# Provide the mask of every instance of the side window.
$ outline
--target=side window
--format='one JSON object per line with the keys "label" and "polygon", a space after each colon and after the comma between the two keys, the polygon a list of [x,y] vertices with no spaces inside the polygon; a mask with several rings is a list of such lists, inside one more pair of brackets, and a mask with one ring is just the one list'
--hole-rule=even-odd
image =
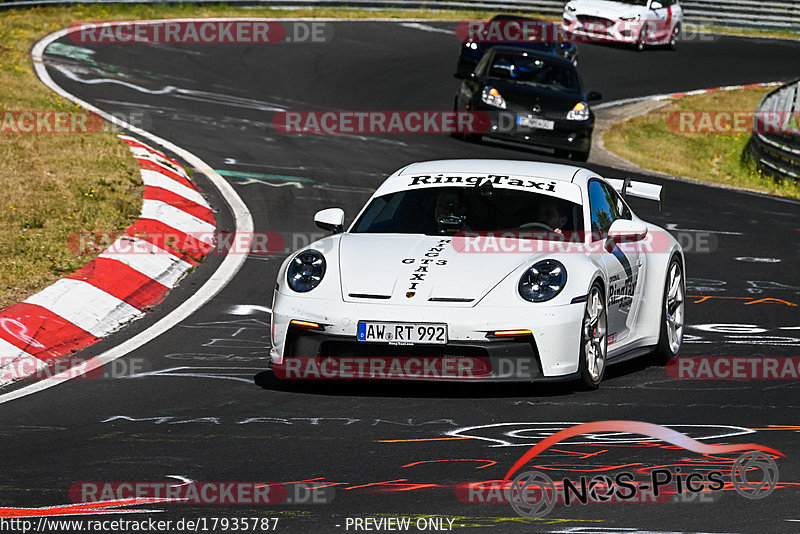
{"label": "side window", "polygon": [[619,218],[628,220],[632,220],[632,214],[630,210],[624,201],[619,193],[615,190],[613,190],[614,195],[617,200],[617,211],[619,214]]}
{"label": "side window", "polygon": [[597,180],[590,180],[588,188],[589,203],[591,222],[591,227],[593,234],[600,234],[595,237],[597,239],[604,237],[614,220],[621,218],[618,210],[619,200],[614,190],[607,187]]}
{"label": "side window", "polygon": [[474,71],[478,77],[482,77],[486,68],[489,58],[491,54],[485,53],[476,66]]}

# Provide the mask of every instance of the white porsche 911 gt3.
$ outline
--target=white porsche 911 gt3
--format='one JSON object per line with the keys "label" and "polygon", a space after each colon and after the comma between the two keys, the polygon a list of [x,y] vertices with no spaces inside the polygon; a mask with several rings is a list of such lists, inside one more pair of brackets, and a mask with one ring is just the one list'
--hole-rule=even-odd
{"label": "white porsche 911 gt3", "polygon": [[678,354],[683,338],[685,281],[684,257],[680,244],[663,229],[637,218],[624,199],[630,195],[660,201],[661,186],[620,180],[608,180],[587,169],[566,165],[504,160],[445,160],[411,164],[395,172],[380,186],[345,232],[343,209],[328,208],[315,214],[315,224],[333,234],[288,257],[279,269],[272,307],[271,366],[276,376],[286,379],[362,378],[383,379],[523,381],[576,379],[590,389],[598,387],[608,364],[651,352],[661,363]]}

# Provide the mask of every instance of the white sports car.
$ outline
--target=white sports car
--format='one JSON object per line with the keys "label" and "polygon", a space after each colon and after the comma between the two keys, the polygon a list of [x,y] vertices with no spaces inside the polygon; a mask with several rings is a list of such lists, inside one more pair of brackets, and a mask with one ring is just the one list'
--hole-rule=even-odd
{"label": "white sports car", "polygon": [[620,180],[607,180],[587,169],[566,165],[506,160],[444,160],[410,164],[391,175],[376,191],[345,232],[343,210],[333,207],[316,213],[315,223],[333,234],[288,257],[279,269],[272,307],[271,366],[276,376],[286,379],[360,378],[393,379],[397,378],[500,381],[577,380],[590,389],[598,387],[607,364],[652,352],[662,363],[677,354],[683,340],[685,269],[682,246],[667,232],[638,218],[626,204],[625,195],[660,200],[661,186]]}
{"label": "white sports car", "polygon": [[683,12],[678,0],[572,0],[566,3],[563,15],[562,27],[568,34],[592,41],[613,41],[633,44],[640,52],[646,45],[655,44],[668,45],[675,50],[682,29],[683,21]]}

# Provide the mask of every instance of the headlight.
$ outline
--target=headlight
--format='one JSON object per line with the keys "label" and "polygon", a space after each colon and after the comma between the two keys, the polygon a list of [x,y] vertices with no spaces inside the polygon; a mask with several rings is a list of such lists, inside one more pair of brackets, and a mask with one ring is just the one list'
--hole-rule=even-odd
{"label": "headlight", "polygon": [[628,22],[629,21],[638,21],[641,19],[641,15],[636,14],[638,15],[632,15],[620,17],[620,20]]}
{"label": "headlight", "polygon": [[485,86],[483,90],[481,95],[481,99],[485,104],[502,109],[506,109],[506,103],[505,101],[497,89],[489,86]]}
{"label": "headlight", "polygon": [[290,288],[296,292],[307,292],[315,288],[321,281],[324,276],[326,268],[326,263],[322,254],[316,250],[310,249],[297,254],[291,261],[287,269],[287,281]]}
{"label": "headlight", "polygon": [[567,273],[565,267],[557,260],[548,259],[540,261],[535,264],[524,273],[519,282],[518,289],[520,295],[526,300],[533,302],[543,302],[551,299],[557,295],[562,290],[566,283],[567,277]]}
{"label": "headlight", "polygon": [[567,113],[566,120],[583,121],[589,119],[589,109],[587,104],[583,102],[580,102],[575,105],[573,109]]}
{"label": "headlight", "polygon": [[464,46],[473,50],[477,50],[478,48],[478,44],[472,41],[468,41],[470,42],[466,42]]}
{"label": "headlight", "polygon": [[567,11],[572,11],[572,12],[576,11],[576,7],[574,3],[570,1],[566,4],[565,9]]}

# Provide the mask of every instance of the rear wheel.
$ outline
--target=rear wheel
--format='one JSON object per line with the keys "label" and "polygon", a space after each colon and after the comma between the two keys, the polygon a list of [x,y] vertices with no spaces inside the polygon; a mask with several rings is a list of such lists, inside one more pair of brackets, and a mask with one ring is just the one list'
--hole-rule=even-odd
{"label": "rear wheel", "polygon": [[653,356],[656,363],[664,364],[677,355],[682,344],[684,327],[685,289],[685,281],[680,259],[676,257],[671,260],[667,273],[662,304],[661,323],[659,341]]}
{"label": "rear wheel", "polygon": [[600,283],[595,283],[590,290],[588,295],[584,317],[581,330],[581,338],[579,360],[579,372],[581,384],[587,389],[592,390],[597,389],[603,377],[606,365],[607,345],[607,316],[604,295]]}

